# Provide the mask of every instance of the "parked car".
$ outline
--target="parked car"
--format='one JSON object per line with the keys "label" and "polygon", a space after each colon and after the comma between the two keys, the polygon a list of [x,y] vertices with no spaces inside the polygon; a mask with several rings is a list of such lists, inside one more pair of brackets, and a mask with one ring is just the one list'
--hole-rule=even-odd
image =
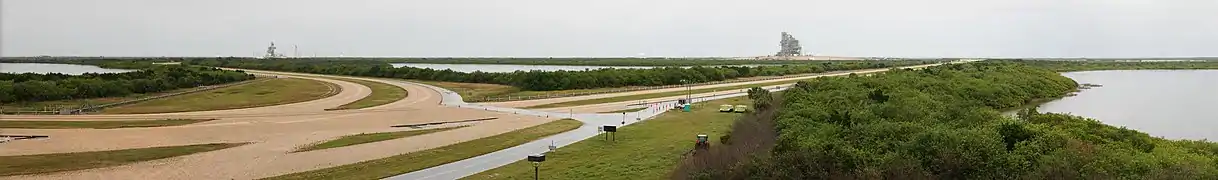
{"label": "parked car", "polygon": [[725,105],[721,105],[719,109],[720,112],[732,112],[733,110],[733,106],[728,104],[723,104]]}
{"label": "parked car", "polygon": [[739,113],[743,113],[747,111],[747,106],[743,105],[736,105],[733,109],[733,111]]}

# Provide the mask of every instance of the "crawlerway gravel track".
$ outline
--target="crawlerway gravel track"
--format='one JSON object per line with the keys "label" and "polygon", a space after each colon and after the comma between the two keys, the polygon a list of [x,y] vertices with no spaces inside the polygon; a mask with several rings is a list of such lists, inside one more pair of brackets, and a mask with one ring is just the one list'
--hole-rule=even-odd
{"label": "crawlerway gravel track", "polygon": [[[391,80],[363,78],[358,79],[388,83],[404,88],[409,92],[409,97],[390,104],[357,110],[331,111],[322,110],[358,100],[370,94],[368,87],[348,82],[324,78],[334,76],[280,72],[249,71],[255,73],[330,82],[340,86],[343,90],[335,96],[313,101],[275,106],[228,110],[158,114],[54,116],[0,116],[0,122],[7,120],[115,120],[185,118],[218,118],[219,120],[181,126],[145,128],[105,129],[4,129],[5,134],[50,135],[45,139],[16,141],[0,144],[0,156],[24,155],[92,151],[214,143],[252,143],[247,145],[215,151],[112,167],[33,175],[0,177],[0,179],[254,179],[348,164],[443,146],[504,133],[553,121],[566,112],[594,112],[633,108],[637,100],[562,108],[544,109],[553,112],[539,113],[510,108],[579,100],[685,90],[677,88],[515,102],[476,104],[466,104],[454,93],[436,87]],[[494,117],[499,119],[472,123],[471,127],[380,142],[306,152],[289,153],[297,147],[345,135],[362,133],[413,130],[408,128],[391,128],[392,125],[485,118]],[[475,173],[520,159],[519,152],[502,153],[506,151],[536,151],[527,146],[536,146],[537,141],[520,146],[462,161],[405,175],[398,178],[421,174],[430,179],[442,179]],[[600,119],[618,119],[618,116],[606,117],[602,114],[576,114],[575,118],[588,123],[602,123]],[[481,165],[475,168],[465,165],[453,169],[454,165],[491,158],[503,160],[494,163],[472,162]],[[770,82],[783,80],[773,80],[692,87],[698,89]],[[566,138],[561,146],[587,137],[565,137],[561,134],[555,137]],[[657,102],[679,98],[668,97],[644,100],[650,102]],[[586,124],[577,131],[586,130],[600,124]],[[864,70],[856,73],[880,72],[884,70]],[[739,90],[703,94],[719,94]],[[651,109],[650,116],[659,113]],[[538,141],[550,141],[552,137]]]}
{"label": "crawlerway gravel track", "polygon": [[[295,78],[304,78],[329,82],[339,85],[343,90],[337,95],[313,101],[284,105],[231,110],[159,114],[119,115],[42,116],[1,116],[0,123],[4,120],[111,120],[189,118],[220,118],[214,121],[181,126],[146,128],[100,129],[4,129],[4,134],[49,135],[46,139],[14,141],[0,144],[0,156],[26,155],[107,150],[214,143],[252,143],[247,145],[215,151],[112,167],[33,175],[0,177],[0,179],[253,179],[348,164],[422,150],[495,135],[541,124],[557,119],[463,108],[439,106],[441,98],[435,90],[402,82],[373,79],[359,79],[389,83],[407,89],[409,97],[393,103],[359,110],[327,111],[323,109],[336,107],[362,98],[370,94],[369,88],[353,83],[322,78],[318,75],[273,72],[276,75]],[[295,148],[316,142],[351,134],[411,130],[415,129],[389,127],[395,125],[429,122],[475,119],[493,117],[499,119],[467,124],[471,127],[387,141],[314,151],[291,153]],[[272,72],[255,71],[267,75]]]}

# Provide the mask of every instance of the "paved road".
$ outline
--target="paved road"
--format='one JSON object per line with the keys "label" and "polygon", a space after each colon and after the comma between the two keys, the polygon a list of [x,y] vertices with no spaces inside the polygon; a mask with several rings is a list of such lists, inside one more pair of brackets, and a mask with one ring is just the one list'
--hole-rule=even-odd
{"label": "paved road", "polygon": [[[634,112],[606,114],[588,113],[564,113],[490,106],[486,105],[464,103],[460,96],[451,91],[429,85],[417,84],[423,86],[427,86],[444,94],[444,105],[501,112],[506,112],[529,115],[568,118],[577,119],[585,124],[578,129],[537,140],[513,147],[468,159],[388,178],[394,180],[446,180],[457,179],[502,166],[520,160],[529,155],[546,152],[551,144],[561,147],[598,135],[597,127],[604,125],[612,125],[625,126],[650,119],[675,105],[675,101],[658,102],[649,106],[650,108]],[[707,96],[695,96],[694,102],[700,102],[747,95],[738,92]],[[773,90],[786,90],[786,87]]]}
{"label": "paved road", "polygon": [[[529,155],[538,154],[548,151],[548,146],[553,145],[561,147],[586,139],[597,136],[597,127],[604,125],[613,125],[626,126],[650,119],[675,105],[677,99],[684,98],[685,95],[660,98],[648,99],[649,104],[644,105],[648,109],[622,114],[611,114],[560,112],[568,108],[557,108],[542,110],[532,110],[507,107],[500,107],[504,105],[516,107],[535,105],[540,101],[561,102],[588,99],[621,96],[669,91],[674,90],[657,90],[608,94],[595,97],[577,97],[554,99],[536,100],[520,103],[495,103],[473,104],[464,102],[457,93],[438,87],[415,83],[415,85],[428,87],[443,95],[442,105],[485,110],[538,116],[570,118],[585,122],[582,126],[575,130],[559,134],[480,156],[387,178],[391,180],[448,180],[461,178],[509,164],[523,159]],[[747,95],[743,89],[721,92],[695,94],[693,103]],[[637,101],[620,102],[591,105],[586,105],[592,107],[602,107],[609,106],[623,109]],[[763,87],[772,91],[780,91],[788,89],[792,84]],[[932,64],[906,67],[904,68],[921,68],[943,64]],[[884,70],[869,70],[855,73],[872,73],[888,71]],[[710,87],[694,87],[698,89],[732,85],[707,85]],[[846,75],[850,73],[837,73],[823,76],[833,76]],[[593,109],[593,111],[583,110],[585,112],[595,112],[609,108]],[[747,84],[764,83],[762,82],[753,82]],[[680,91],[685,88],[673,88]]]}

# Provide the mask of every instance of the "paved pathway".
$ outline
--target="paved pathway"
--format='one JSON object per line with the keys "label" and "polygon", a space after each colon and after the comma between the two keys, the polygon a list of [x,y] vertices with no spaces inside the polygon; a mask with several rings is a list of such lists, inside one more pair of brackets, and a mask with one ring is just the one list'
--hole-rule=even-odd
{"label": "paved pathway", "polygon": [[[619,93],[599,95],[536,100],[521,102],[487,103],[473,104],[464,102],[457,93],[438,87],[415,83],[416,85],[428,87],[443,95],[442,105],[493,111],[539,116],[570,118],[585,122],[582,126],[575,130],[559,134],[498,151],[467,159],[430,168],[386,178],[392,180],[445,180],[458,179],[509,164],[524,159],[529,155],[539,154],[549,151],[548,146],[553,145],[561,147],[586,139],[597,136],[599,126],[608,125],[626,126],[653,118],[676,105],[676,101],[685,97],[685,95],[643,100],[647,104],[639,105],[638,101],[631,101],[599,104],[562,108],[557,108],[534,110],[511,108],[535,105],[543,103],[553,103],[589,99],[683,90],[685,88],[678,88]],[[727,91],[696,94],[692,95],[694,103],[734,97],[748,95],[743,89]],[[648,107],[639,111],[619,114],[595,113],[588,112],[602,112],[606,110],[626,109],[638,107]],[[784,84],[762,87],[774,91],[781,91],[787,89],[794,84]],[[855,73],[872,73],[888,71],[885,69],[860,71]],[[904,67],[905,68],[921,68],[943,64],[933,64]],[[734,85],[711,85],[693,88],[700,89]],[[821,76],[837,76],[851,74],[849,72],[823,75]],[[573,109],[580,109],[580,113],[574,113]],[[763,82],[752,82],[746,84],[765,83]]]}

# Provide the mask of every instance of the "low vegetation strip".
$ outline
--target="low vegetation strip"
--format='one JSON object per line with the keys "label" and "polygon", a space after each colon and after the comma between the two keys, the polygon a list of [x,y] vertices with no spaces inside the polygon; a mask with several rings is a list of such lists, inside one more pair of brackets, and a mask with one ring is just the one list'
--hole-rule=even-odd
{"label": "low vegetation strip", "polygon": [[[750,101],[742,97],[705,102],[695,107],[692,112],[669,111],[653,119],[618,129],[616,141],[606,141],[600,138],[591,138],[568,145],[546,154],[548,160],[540,164],[540,179],[667,179],[669,172],[693,149],[697,134],[705,134],[711,137],[712,146],[718,145],[718,137],[727,134],[728,129],[734,120],[743,114],[719,112],[718,104],[733,104],[748,105]],[[522,160],[504,166],[469,176],[464,179],[532,179],[534,174],[532,163]]]}
{"label": "low vegetation strip", "polygon": [[292,152],[300,152],[334,148],[383,141],[408,137],[421,135],[461,128],[466,127],[467,126],[460,126],[458,127],[452,127],[418,130],[393,132],[371,133],[364,133],[353,135],[344,136],[336,139],[310,145]]}
{"label": "low vegetation strip", "polygon": [[578,106],[585,105],[618,102],[646,99],[668,97],[684,95],[688,93],[694,94],[747,89],[753,87],[760,87],[795,83],[801,81],[807,81],[811,79],[800,79],[798,80],[792,80],[764,83],[752,84],[723,87],[699,89],[695,89],[688,91],[678,91],[633,95],[613,97],[603,98],[572,101],[558,103],[537,105],[533,106],[523,107],[527,109],[538,109],[564,107]]}
{"label": "low vegetation strip", "polygon": [[117,166],[139,162],[173,157],[234,147],[242,145],[245,143],[218,143],[214,144],[208,144],[146,148],[104,151],[50,154],[14,156],[0,156],[0,176],[7,176],[37,174]]}
{"label": "low vegetation strip", "polygon": [[778,60],[756,61],[747,61],[725,58],[386,58],[377,60],[394,63],[418,63],[441,64],[509,64],[532,65],[565,65],[588,66],[695,66],[702,65],[706,66],[717,65],[748,65],[771,64],[775,65],[790,64],[808,64],[823,63],[828,61],[796,60]]}
{"label": "low vegetation strip", "polygon": [[565,119],[489,137],[474,140],[422,151],[398,155],[390,157],[334,167],[265,178],[273,180],[290,179],[379,179],[441,165],[493,152],[522,144],[538,139],[578,128],[583,123],[575,120]]}
{"label": "low vegetation strip", "polygon": [[264,81],[250,83],[207,91],[159,99],[105,109],[101,112],[108,114],[132,114],[200,111],[234,109],[269,106],[309,101],[327,97],[338,94],[339,88],[330,83],[306,79],[292,78],[274,78]]}
{"label": "low vegetation strip", "polygon": [[408,96],[408,92],[404,88],[389,84],[380,82],[346,78],[337,78],[341,80],[353,82],[359,84],[369,87],[372,91],[370,95],[357,101],[326,110],[330,110],[359,109],[378,106],[391,103],[405,98]]}
{"label": "low vegetation strip", "polygon": [[1126,61],[1104,60],[1078,61],[1061,61],[1039,60],[1010,60],[1010,62],[1017,62],[1061,72],[1076,71],[1114,70],[1184,70],[1207,69],[1218,69],[1218,60],[1197,60],[1157,62],[1155,61]]}
{"label": "low vegetation strip", "polygon": [[216,119],[167,119],[165,120],[143,120],[121,121],[0,121],[0,128],[29,129],[102,129],[125,128],[151,127],[177,126],[210,121]]}
{"label": "low vegetation strip", "polygon": [[832,71],[883,68],[934,63],[939,61],[835,61],[810,64],[775,66],[731,66],[661,67],[646,69],[616,69],[610,68],[582,71],[519,71],[498,73],[476,72],[463,72],[410,67],[395,67],[382,61],[366,60],[301,59],[251,60],[235,58],[186,59],[183,64],[210,66],[220,66],[232,68],[298,72],[409,79],[416,80],[496,84],[513,86],[523,90],[540,91],[605,88],[639,86],[657,86],[709,82],[748,77],[817,73]]}

